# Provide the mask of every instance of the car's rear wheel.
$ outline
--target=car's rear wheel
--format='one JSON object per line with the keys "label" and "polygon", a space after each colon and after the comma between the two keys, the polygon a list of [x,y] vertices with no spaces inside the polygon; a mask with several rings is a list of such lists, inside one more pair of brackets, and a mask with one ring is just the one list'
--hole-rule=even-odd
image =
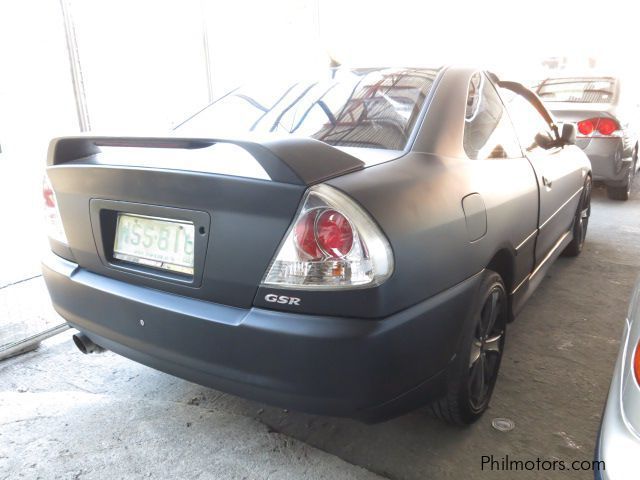
{"label": "car's rear wheel", "polygon": [[591,209],[591,201],[592,183],[591,178],[587,176],[585,180],[584,186],[580,201],[577,209],[573,227],[573,238],[562,253],[565,256],[576,256],[580,254],[583,248],[586,236]]}
{"label": "car's rear wheel", "polygon": [[625,201],[629,199],[633,182],[637,167],[638,148],[636,148],[632,156],[633,162],[628,171],[625,181],[622,185],[606,185],[607,193],[609,199]]}
{"label": "car's rear wheel", "polygon": [[436,416],[450,423],[464,425],[473,423],[486,411],[496,382],[504,348],[507,318],[507,293],[500,275],[490,270],[485,270],[479,291],[478,300],[474,308],[472,320],[468,327],[448,376],[446,395],[432,404],[432,410]]}
{"label": "car's rear wheel", "polygon": [[634,167],[628,169],[629,170],[624,184],[620,186],[607,185],[607,194],[610,199],[624,201],[628,200],[630,196],[631,189],[633,178],[633,173]]}

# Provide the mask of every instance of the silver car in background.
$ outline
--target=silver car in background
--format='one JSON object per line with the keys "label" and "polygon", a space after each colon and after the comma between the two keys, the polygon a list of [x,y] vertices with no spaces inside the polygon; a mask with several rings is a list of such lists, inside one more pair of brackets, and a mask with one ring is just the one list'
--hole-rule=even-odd
{"label": "silver car in background", "polygon": [[600,432],[596,445],[596,460],[605,462],[606,468],[596,472],[595,479],[638,479],[638,458],[640,454],[640,351],[639,347],[640,337],[640,278],[635,287],[624,328],[623,338],[602,420]]}
{"label": "silver car in background", "polygon": [[577,124],[577,145],[585,151],[591,161],[594,181],[600,181],[605,183],[609,197],[616,200],[628,200],[633,179],[638,167],[638,135],[640,127],[640,103],[637,90],[630,84],[623,84],[620,79],[612,77],[585,77],[548,78],[536,85],[533,89],[555,116],[560,124],[569,122]]}

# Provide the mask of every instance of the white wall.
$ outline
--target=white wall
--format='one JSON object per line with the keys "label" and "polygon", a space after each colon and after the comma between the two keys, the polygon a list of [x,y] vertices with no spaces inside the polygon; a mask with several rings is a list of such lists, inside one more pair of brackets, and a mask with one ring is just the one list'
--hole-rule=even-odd
{"label": "white wall", "polygon": [[133,132],[156,131],[162,132],[170,129],[174,122],[206,103],[209,99],[204,51],[202,13],[200,0],[109,0],[73,0],[70,5],[75,27],[80,60],[85,83],[86,98],[92,130],[129,133]]}
{"label": "white wall", "polygon": [[41,223],[42,213],[42,176],[46,158],[47,145],[50,138],[77,129],[77,120],[59,0],[1,0],[0,5],[0,142],[3,152],[0,156],[0,277],[0,284],[38,274],[40,247],[45,241]]}
{"label": "white wall", "polygon": [[567,56],[574,61],[576,69],[584,68],[589,57],[595,58],[602,69],[629,76],[638,73],[637,47],[640,6],[637,2],[622,0],[539,0],[526,2],[513,0],[450,0],[446,1],[402,0],[385,1],[373,0],[319,0],[322,45],[336,57],[349,64],[362,66],[379,65],[435,65],[461,62],[475,64],[517,77],[529,77],[540,73],[540,59],[551,56]]}
{"label": "white wall", "polygon": [[19,155],[14,161],[34,161],[25,157],[37,153],[42,161],[42,151],[49,137],[76,127],[77,121],[61,12],[58,0],[3,0],[0,4],[0,142],[3,148],[3,155]]}
{"label": "white wall", "polygon": [[211,0],[204,0],[206,19],[212,64],[212,75],[215,94],[221,95],[230,89],[244,83],[267,82],[274,78],[291,75],[293,71],[303,76],[328,65],[328,56],[319,41],[317,17],[318,9],[317,0],[275,0],[265,1],[241,0],[226,2]]}

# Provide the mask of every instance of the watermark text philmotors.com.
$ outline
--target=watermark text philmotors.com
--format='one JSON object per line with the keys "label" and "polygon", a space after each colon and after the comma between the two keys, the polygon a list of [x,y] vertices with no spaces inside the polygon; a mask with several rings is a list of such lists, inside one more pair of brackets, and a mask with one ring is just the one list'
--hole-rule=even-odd
{"label": "watermark text philmotors.com", "polygon": [[508,455],[497,457],[493,455],[483,455],[481,458],[481,469],[484,471],[605,471],[605,462],[601,460],[575,460],[569,461],[558,459],[524,458],[513,458]]}

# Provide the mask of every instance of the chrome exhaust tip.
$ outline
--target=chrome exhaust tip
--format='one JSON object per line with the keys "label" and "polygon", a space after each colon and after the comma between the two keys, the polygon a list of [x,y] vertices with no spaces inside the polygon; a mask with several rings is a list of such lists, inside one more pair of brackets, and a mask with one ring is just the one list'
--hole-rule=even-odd
{"label": "chrome exhaust tip", "polygon": [[74,343],[79,350],[84,354],[99,353],[104,351],[105,349],[96,344],[88,337],[84,333],[80,332],[72,336]]}

